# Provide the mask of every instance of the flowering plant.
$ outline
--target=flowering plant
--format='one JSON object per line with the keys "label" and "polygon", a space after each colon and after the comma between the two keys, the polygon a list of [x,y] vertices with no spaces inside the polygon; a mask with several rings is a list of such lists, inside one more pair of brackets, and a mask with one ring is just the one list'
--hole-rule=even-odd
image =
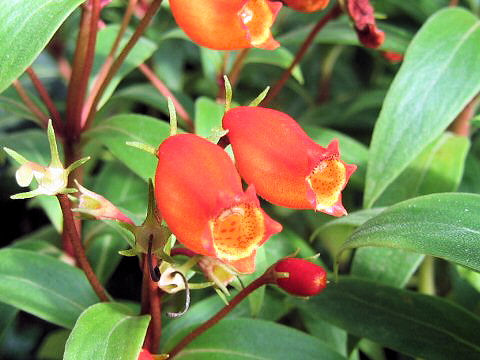
{"label": "flowering plant", "polygon": [[0,250],[0,359],[132,360],[145,359],[375,359],[480,359],[479,327],[480,213],[478,110],[480,87],[480,26],[478,1],[268,0],[0,0],[0,160],[4,234]]}

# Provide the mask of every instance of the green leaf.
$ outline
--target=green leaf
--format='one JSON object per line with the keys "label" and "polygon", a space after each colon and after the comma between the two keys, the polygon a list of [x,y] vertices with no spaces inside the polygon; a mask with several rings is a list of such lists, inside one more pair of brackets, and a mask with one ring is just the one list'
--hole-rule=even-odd
{"label": "green leaf", "polygon": [[23,73],[28,66],[32,63],[46,45],[63,22],[84,0],[66,0],[60,2],[56,0],[31,0],[27,1],[17,0],[2,0],[0,3],[1,12],[0,17],[0,92],[10,85],[10,83]]}
{"label": "green leaf", "polygon": [[[288,68],[294,59],[294,55],[285,47],[280,47],[275,50],[265,50],[257,48],[253,48],[249,51],[247,56],[244,61],[244,64],[267,64],[277,66],[284,69]],[[299,65],[296,65],[292,71],[292,77],[296,79],[300,84],[304,84],[304,79]]]}
{"label": "green leaf", "polygon": [[86,253],[94,271],[100,281],[105,284],[113,273],[120,262],[121,256],[118,252],[129,247],[127,242],[120,236],[116,230],[101,222],[97,222],[101,230],[93,230],[93,235],[86,234],[88,241],[88,246],[86,250]]}
{"label": "green leaf", "polygon": [[368,248],[361,248],[356,251],[352,265],[351,274],[363,278],[379,282],[380,283],[400,288],[404,287],[422,262],[424,255],[399,249],[385,248]]}
{"label": "green leaf", "polygon": [[99,300],[96,296],[82,271],[49,256],[41,255],[30,251],[17,249],[1,249],[0,254],[0,301],[11,305],[53,323],[67,328],[71,328],[82,311]]}
{"label": "green leaf", "polygon": [[59,360],[63,359],[63,356],[66,342],[71,331],[61,329],[63,330],[56,330],[49,333],[43,341],[37,353],[37,359],[42,360]]}
{"label": "green leaf", "polygon": [[388,92],[379,118],[376,124],[371,142],[364,200],[365,207],[371,207],[381,194],[422,151],[429,144],[438,137],[468,103],[480,90],[480,69],[477,65],[480,61],[480,21],[472,14],[460,8],[450,8],[438,12],[427,21],[409,46],[405,59]]}
{"label": "green leaf", "polygon": [[[458,187],[462,176],[465,160],[469,146],[469,139],[446,132],[440,138],[431,144],[389,185],[385,191],[375,203],[378,206],[390,205],[417,196],[431,193],[453,191]],[[370,279],[396,287],[404,287],[423,259],[423,255],[395,249],[375,248],[363,248],[356,251],[352,268],[352,274],[361,277]]]}
{"label": "green leaf", "polygon": [[361,337],[365,337],[394,350],[416,357],[427,359],[478,359],[480,355],[480,334],[477,330],[480,325],[480,318],[458,306],[441,298],[424,295],[409,291],[394,288],[368,281],[345,277],[340,279],[338,283],[329,285],[321,294],[299,305],[304,309],[314,315],[344,329],[349,333]]}
{"label": "green leaf", "polygon": [[341,250],[367,246],[397,248],[422,254],[432,255],[480,271],[480,259],[477,255],[480,250],[480,222],[478,218],[480,211],[480,195],[457,193],[444,193],[427,195],[405,201],[391,207],[359,227],[343,245]]}
{"label": "green leaf", "polygon": [[220,104],[209,98],[205,97],[201,97],[196,100],[195,105],[195,131],[198,135],[206,138],[212,135],[212,129],[222,126],[222,120],[225,110],[224,105]]}
{"label": "green leaf", "polygon": [[316,338],[291,328],[268,321],[247,319],[225,319],[201,335],[182,351],[178,354],[178,358],[189,360],[212,360],[216,359],[229,360],[256,359],[274,360],[289,359],[292,354],[301,354],[302,360],[315,359],[330,360],[345,359],[344,357],[330,349],[326,344]]}
{"label": "green leaf", "polygon": [[456,190],[462,178],[466,158],[470,144],[469,140],[465,137],[446,132],[440,136],[440,138],[429,145],[425,149],[387,188],[385,191],[375,203],[375,206],[384,206],[391,205],[404,200],[418,196],[432,193],[449,192]]}
{"label": "green leaf", "polygon": [[1,346],[3,341],[7,330],[14,320],[16,316],[18,313],[18,309],[10,305],[3,303],[0,302],[0,344]]}
{"label": "green leaf", "polygon": [[[157,48],[155,43],[143,37],[141,37],[132,49],[126,58],[123,64],[109,83],[97,107],[100,109],[111,96],[115,89],[124,77],[150,57]],[[92,77],[97,76],[108,55],[120,29],[120,25],[110,25],[99,31],[96,44],[96,54],[92,72]],[[119,50],[124,47],[132,33],[131,31],[127,30],[119,46]]]}
{"label": "green leaf", "polygon": [[169,125],[165,122],[149,116],[130,114],[125,114],[112,117],[102,122],[86,133],[89,139],[101,143],[107,147],[112,153],[116,157],[135,173],[145,180],[154,177],[157,160],[155,156],[133,147],[126,145],[126,141],[132,141],[144,143],[156,147],[165,139],[169,136],[170,132]]}
{"label": "green leaf", "polygon": [[103,359],[130,360],[137,359],[141,349],[150,319],[150,315],[139,316],[135,316],[127,306],[116,303],[100,303],[90,307],[83,312],[76,323],[66,344],[64,358],[66,360],[80,360]]}

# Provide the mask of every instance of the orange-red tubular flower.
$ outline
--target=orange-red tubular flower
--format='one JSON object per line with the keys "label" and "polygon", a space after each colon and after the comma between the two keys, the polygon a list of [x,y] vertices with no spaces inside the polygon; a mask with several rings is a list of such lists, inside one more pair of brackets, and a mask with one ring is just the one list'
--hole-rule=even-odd
{"label": "orange-red tubular flower", "polygon": [[303,130],[296,121],[286,114],[275,110],[258,107],[237,107],[228,111],[223,118],[223,127],[229,131],[227,135],[232,146],[239,172],[248,184],[254,184],[257,192],[261,197],[274,204],[291,208],[302,209],[314,209],[335,216],[341,216],[346,214],[341,199],[341,193],[357,166],[345,164],[340,158],[337,140],[333,140],[326,149],[314,142]]}
{"label": "orange-red tubular flower", "polygon": [[184,246],[200,254],[215,257],[242,273],[252,273],[255,268],[255,259],[256,249],[272,235],[281,231],[281,225],[273,220],[261,209],[253,186],[243,191],[240,177],[232,161],[222,148],[198,136],[191,134],[180,134],[168,138],[160,146],[157,153],[158,163],[155,179],[155,190],[157,207],[170,229]]}
{"label": "orange-red tubular flower", "polygon": [[177,23],[193,41],[205,47],[220,50],[236,50],[246,48],[257,47],[272,50],[278,47],[279,43],[273,39],[270,28],[283,4],[268,0],[170,0],[171,11]]}
{"label": "orange-red tubular flower", "polygon": [[304,12],[312,12],[319,11],[327,7],[329,3],[329,0],[283,0],[283,3],[287,6],[297,11]]}

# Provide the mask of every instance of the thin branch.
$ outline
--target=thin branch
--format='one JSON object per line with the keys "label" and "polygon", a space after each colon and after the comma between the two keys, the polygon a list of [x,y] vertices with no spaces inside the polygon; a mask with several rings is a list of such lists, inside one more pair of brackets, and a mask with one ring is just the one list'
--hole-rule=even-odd
{"label": "thin branch", "polygon": [[285,70],[280,78],[269,93],[265,99],[261,102],[261,106],[267,106],[278,94],[283,88],[285,84],[290,77],[292,73],[293,69],[302,59],[313,42],[315,37],[322,28],[330,21],[338,17],[342,12],[340,6],[337,4],[316,24],[307,37],[289,67]]}
{"label": "thin branch", "polygon": [[91,13],[88,7],[82,7],[82,11],[74,56],[73,63],[71,67],[72,71],[70,75],[70,79],[67,91],[66,110],[66,131],[70,136],[74,136],[75,126],[75,116],[78,112],[78,99],[79,95],[78,92],[79,88],[78,85],[81,80],[89,36],[89,22]]}
{"label": "thin branch", "polygon": [[93,121],[96,113],[98,104],[104,92],[111,80],[117,72],[132,49],[136,44],[148,26],[151,20],[159,8],[163,0],[154,0],[148,9],[145,15],[126,45],[113,63],[107,75],[101,85],[93,101],[87,117],[82,125],[82,129],[88,129]]}
{"label": "thin branch", "polygon": [[246,49],[241,50],[235,59],[235,61],[229,74],[228,77],[233,88],[238,80],[238,79],[244,64],[244,62],[247,56],[251,49],[250,48],[246,48]]}
{"label": "thin branch", "polygon": [[47,115],[31,100],[26,90],[25,89],[18,80],[13,81],[13,85],[15,89],[21,98],[24,103],[29,109],[35,117],[39,120],[41,125],[45,128],[47,128],[48,121],[49,119]]}
{"label": "thin branch", "polygon": [[74,119],[72,122],[74,127],[74,133],[77,137],[80,134],[82,125],[82,111],[88,86],[90,76],[93,65],[95,54],[95,50],[98,28],[98,23],[100,19],[100,11],[101,9],[100,0],[93,0],[93,5],[89,21],[89,30],[87,47],[80,79],[79,80],[77,86],[78,86],[75,106]]}
{"label": "thin branch", "polygon": [[185,109],[171,92],[166,86],[155,74],[152,69],[145,64],[142,64],[138,66],[140,70],[147,78],[158,91],[167,99],[170,97],[175,107],[175,109],[178,114],[184,121],[190,130],[193,130],[194,126],[192,120],[188,114]]}
{"label": "thin branch", "polygon": [[76,259],[76,260],[80,267],[84,272],[93,289],[101,301],[108,303],[109,299],[105,290],[96,276],[87,258],[80,238],[75,228],[75,225],[71,209],[70,201],[66,194],[58,194],[57,197],[60,204],[65,222],[64,223],[64,229],[71,241]]}
{"label": "thin branch", "polygon": [[43,101],[47,108],[53,121],[54,126],[58,133],[63,134],[63,125],[60,114],[58,110],[43,84],[38,77],[32,67],[28,67],[26,71],[30,78],[39,95]]}
{"label": "thin branch", "polygon": [[190,333],[178,344],[169,352],[169,359],[173,358],[177,355],[196,338],[221,320],[243,300],[250,294],[257,289],[262,286],[273,282],[272,273],[269,269],[262,275],[241,291],[230,301],[228,305],[223,308],[215,315],[206,322],[198,327]]}
{"label": "thin branch", "polygon": [[91,90],[85,103],[82,110],[82,123],[85,122],[87,116],[91,108],[95,98],[111,67],[113,63],[115,55],[117,51],[119,45],[124,35],[132,16],[138,0],[129,0],[127,8],[123,17],[121,26],[118,32],[110,51],[97,76]]}

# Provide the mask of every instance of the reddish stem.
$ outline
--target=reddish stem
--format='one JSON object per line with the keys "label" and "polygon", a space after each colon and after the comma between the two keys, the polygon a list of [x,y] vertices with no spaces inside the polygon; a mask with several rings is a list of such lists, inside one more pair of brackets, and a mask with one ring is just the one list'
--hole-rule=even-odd
{"label": "reddish stem", "polygon": [[138,0],[129,0],[129,2],[123,18],[122,23],[116,38],[109,53],[96,78],[89,95],[83,107],[82,112],[82,123],[84,123],[92,106],[93,102],[113,63],[115,54],[127,28]]}
{"label": "reddish stem", "polygon": [[78,92],[79,88],[78,85],[81,80],[89,36],[89,27],[91,15],[91,11],[86,7],[82,7],[82,12],[80,22],[79,30],[73,61],[69,84],[67,89],[66,112],[66,132],[70,138],[74,138],[75,124],[75,116],[78,112],[79,106],[79,96]]}
{"label": "reddish stem", "polygon": [[74,133],[77,137],[80,134],[82,125],[82,110],[88,86],[90,75],[93,65],[98,28],[98,24],[100,17],[100,12],[101,8],[100,4],[100,0],[93,0],[93,5],[89,21],[89,30],[87,47],[80,79],[76,85],[78,86],[77,93],[73,123],[74,129]]}
{"label": "reddish stem", "polygon": [[87,117],[82,125],[82,129],[88,129],[93,121],[96,113],[98,104],[105,90],[113,77],[117,72],[132,49],[145,31],[151,20],[159,8],[163,0],[154,0],[148,9],[145,15],[126,45],[122,50],[118,57],[116,58],[100,87],[93,101]]}
{"label": "reddish stem", "polygon": [[[141,310],[142,315],[150,313],[151,318],[145,339],[143,347],[148,349],[151,353],[156,353],[160,342],[161,332],[161,295],[157,283],[153,282],[150,275],[150,271],[146,255],[143,255],[143,274],[142,287]],[[157,267],[157,259],[152,256],[152,265]]]}
{"label": "reddish stem", "polygon": [[233,88],[238,80],[238,79],[244,64],[244,62],[248,54],[251,49],[250,48],[246,48],[246,49],[241,50],[235,59],[235,61],[229,74],[228,77]]}
{"label": "reddish stem", "polygon": [[198,254],[189,249],[185,248],[181,248],[177,247],[179,248],[172,248],[170,254],[170,256],[184,255],[185,256],[192,257],[198,255]]}
{"label": "reddish stem", "polygon": [[138,66],[140,70],[147,78],[158,91],[166,98],[170,97],[173,103],[178,114],[184,121],[190,130],[193,131],[194,129],[194,125],[192,120],[185,109],[171,92],[161,80],[157,77],[153,71],[147,64],[142,64]]}
{"label": "reddish stem", "polygon": [[269,92],[266,98],[261,102],[261,106],[267,106],[278,94],[283,88],[285,84],[291,75],[293,69],[302,59],[313,42],[315,37],[322,28],[330,21],[338,17],[342,12],[340,6],[337,4],[316,24],[307,37],[289,67],[285,70],[280,78],[277,82]]}
{"label": "reddish stem", "polygon": [[458,6],[459,1],[457,0],[450,0],[449,6]]}
{"label": "reddish stem", "polygon": [[64,219],[64,229],[71,241],[73,248],[76,260],[80,267],[84,272],[93,289],[101,301],[108,302],[109,300],[105,290],[96,276],[87,258],[80,238],[76,230],[71,208],[70,200],[68,198],[66,194],[58,194],[57,197],[61,207]]}
{"label": "reddish stem", "polygon": [[18,80],[13,81],[13,85],[15,89],[24,103],[32,113],[40,122],[41,125],[45,128],[47,128],[48,122],[48,116],[45,114],[43,112],[31,99],[25,89]]}
{"label": "reddish stem", "polygon": [[250,294],[257,289],[262,286],[270,283],[274,283],[274,272],[269,269],[262,275],[241,291],[230,301],[228,305],[221,309],[219,312],[206,322],[195,329],[169,352],[169,359],[173,358],[177,355],[196,338],[221,320],[243,300]]}
{"label": "reddish stem", "polygon": [[63,130],[63,125],[60,114],[53,101],[49,95],[48,92],[36,74],[32,67],[28,67],[26,71],[30,78],[39,95],[45,104],[48,110],[53,121],[53,125],[57,130],[57,134],[62,136],[64,131]]}

